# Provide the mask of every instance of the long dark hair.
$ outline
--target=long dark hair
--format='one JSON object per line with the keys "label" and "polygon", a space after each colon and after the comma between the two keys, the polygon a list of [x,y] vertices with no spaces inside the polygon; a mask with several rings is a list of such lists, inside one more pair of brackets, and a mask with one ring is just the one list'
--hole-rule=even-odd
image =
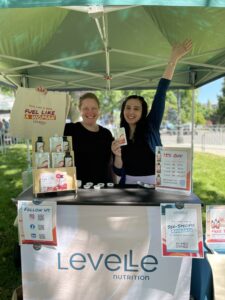
{"label": "long dark hair", "polygon": [[142,108],[142,112],[140,120],[137,122],[135,131],[134,135],[133,140],[139,140],[139,138],[142,139],[143,135],[144,137],[146,127],[145,126],[147,113],[148,111],[148,107],[147,103],[144,98],[144,97],[136,95],[130,95],[124,100],[121,107],[120,118],[120,127],[124,127],[126,132],[127,138],[129,138],[130,134],[130,128],[124,117],[124,112],[125,106],[128,100],[132,99],[136,99],[140,101]]}

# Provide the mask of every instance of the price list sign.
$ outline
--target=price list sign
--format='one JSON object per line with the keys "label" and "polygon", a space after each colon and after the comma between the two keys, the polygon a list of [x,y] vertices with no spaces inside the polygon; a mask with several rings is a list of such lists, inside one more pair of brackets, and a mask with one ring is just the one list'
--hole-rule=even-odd
{"label": "price list sign", "polygon": [[191,189],[191,148],[184,148],[162,147],[156,147],[156,159],[155,163],[156,181],[156,189],[160,190],[164,189],[171,190],[176,190],[190,195]]}

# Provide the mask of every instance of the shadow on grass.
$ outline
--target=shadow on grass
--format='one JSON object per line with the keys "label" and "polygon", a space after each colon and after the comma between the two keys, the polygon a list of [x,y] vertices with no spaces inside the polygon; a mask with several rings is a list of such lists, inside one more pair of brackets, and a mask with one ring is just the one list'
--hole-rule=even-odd
{"label": "shadow on grass", "polygon": [[209,190],[205,184],[204,184],[200,181],[195,181],[194,184],[194,193],[198,196],[199,196],[201,201],[206,205],[213,205],[213,204],[217,205],[221,205],[225,204],[225,195],[220,192],[221,191],[216,192],[215,190]]}
{"label": "shadow on grass", "polygon": [[0,286],[0,300],[9,300],[12,296],[13,290],[21,284],[21,272],[15,264],[14,257],[14,250],[15,246],[18,242],[18,230],[13,225],[17,212],[16,206],[12,203],[11,199],[16,197],[22,190],[22,173],[27,167],[27,161],[26,157],[27,153],[26,146],[22,145],[10,146],[5,154],[0,154],[0,230],[0,279],[1,277]]}

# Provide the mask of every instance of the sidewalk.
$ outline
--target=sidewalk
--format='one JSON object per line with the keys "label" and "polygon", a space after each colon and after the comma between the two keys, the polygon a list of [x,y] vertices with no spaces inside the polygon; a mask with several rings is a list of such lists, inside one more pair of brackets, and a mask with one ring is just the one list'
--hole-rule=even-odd
{"label": "sidewalk", "polygon": [[[210,139],[215,143],[201,143],[201,138],[198,138],[198,139],[194,141],[194,152],[198,152],[207,153],[213,154],[225,157],[225,144],[224,139],[216,140]],[[191,140],[190,136],[184,136],[184,142],[180,143],[177,143],[177,138],[175,135],[171,136],[167,135],[161,135],[163,145],[166,146],[171,147],[169,146],[176,147],[191,147]]]}
{"label": "sidewalk", "polygon": [[199,145],[194,145],[194,152],[198,152],[207,153],[213,154],[225,157],[225,145],[223,148],[220,144],[219,146],[215,145],[204,145],[206,146],[202,149],[203,148]]}

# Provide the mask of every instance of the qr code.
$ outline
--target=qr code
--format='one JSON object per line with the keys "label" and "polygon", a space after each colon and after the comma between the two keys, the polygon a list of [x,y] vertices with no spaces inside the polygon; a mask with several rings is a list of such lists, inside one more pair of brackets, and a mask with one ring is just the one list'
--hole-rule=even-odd
{"label": "qr code", "polygon": [[35,218],[35,215],[33,214],[29,214],[29,218],[32,220],[36,219]]}
{"label": "qr code", "polygon": [[39,239],[46,239],[46,238],[45,234],[39,234]]}
{"label": "qr code", "polygon": [[43,221],[44,219],[44,214],[38,214],[38,219],[39,221]]}
{"label": "qr code", "polygon": [[38,230],[44,230],[44,225],[40,224],[38,224]]}
{"label": "qr code", "polygon": [[188,243],[186,242],[182,242],[180,243],[176,243],[176,247],[179,248],[183,248],[184,249],[188,248]]}

